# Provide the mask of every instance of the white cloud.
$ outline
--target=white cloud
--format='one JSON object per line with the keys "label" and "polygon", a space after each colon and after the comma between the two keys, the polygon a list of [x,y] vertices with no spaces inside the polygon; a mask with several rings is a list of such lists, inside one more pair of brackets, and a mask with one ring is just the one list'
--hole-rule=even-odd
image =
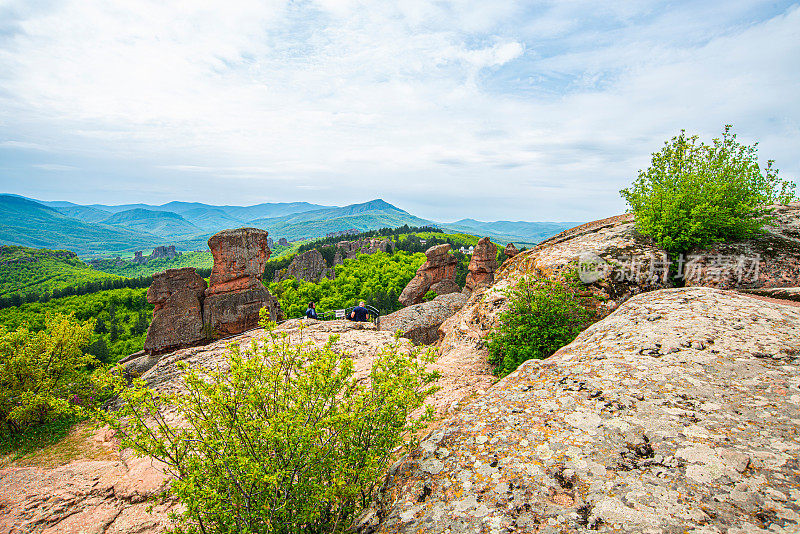
{"label": "white cloud", "polygon": [[65,171],[72,171],[77,169],[76,167],[67,165],[57,164],[34,164],[33,167],[47,171],[52,171],[56,172]]}
{"label": "white cloud", "polygon": [[[681,127],[710,136],[730,121],[746,140],[761,139],[762,153],[774,158],[789,175],[800,171],[796,148],[800,143],[800,35],[800,8],[766,16],[762,3],[739,2],[667,5],[655,1],[598,5],[594,2],[368,1],[353,0],[205,2],[66,0],[38,8],[12,1],[19,31],[0,39],[0,135],[31,146],[40,144],[88,162],[115,157],[120,167],[145,161],[156,171],[149,186],[146,172],[137,175],[145,190],[169,190],[164,173],[203,175],[219,184],[263,181],[280,200],[298,200],[298,187],[310,194],[330,186],[318,199],[327,203],[365,200],[372,194],[402,200],[406,208],[428,209],[420,197],[438,196],[451,217],[574,219],[605,216],[622,208],[617,193],[658,146]],[[186,189],[175,186],[173,197],[183,199]],[[457,211],[473,204],[479,213]]]}

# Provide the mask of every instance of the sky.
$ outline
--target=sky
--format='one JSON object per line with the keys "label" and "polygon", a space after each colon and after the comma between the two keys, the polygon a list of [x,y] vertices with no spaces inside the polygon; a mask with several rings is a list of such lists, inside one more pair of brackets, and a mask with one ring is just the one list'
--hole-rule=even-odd
{"label": "sky", "polygon": [[708,142],[728,124],[748,144],[758,141],[761,160],[774,159],[784,178],[800,177],[800,3],[731,0],[603,2],[356,0],[233,0],[0,0],[0,192],[87,204],[163,203],[174,200],[240,205],[302,201],[338,206],[381,198],[421,217],[446,222],[468,217],[481,220],[589,221],[625,211],[619,194],[649,162],[651,154],[683,128]]}

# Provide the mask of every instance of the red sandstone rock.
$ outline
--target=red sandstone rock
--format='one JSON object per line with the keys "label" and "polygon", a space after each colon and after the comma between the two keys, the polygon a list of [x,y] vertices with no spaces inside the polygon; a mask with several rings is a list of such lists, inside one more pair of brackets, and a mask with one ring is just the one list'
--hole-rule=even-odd
{"label": "red sandstone rock", "polygon": [[504,251],[506,257],[508,258],[512,258],[517,255],[519,251],[513,243],[508,243],[505,248]]}
{"label": "red sandstone rock", "polygon": [[452,247],[448,244],[442,244],[429,248],[426,252],[427,261],[418,269],[415,276],[404,289],[398,300],[405,306],[422,302],[425,294],[434,284],[448,279],[454,281],[455,277],[455,271],[458,260],[449,252]]}
{"label": "red sandstone rock", "polygon": [[203,306],[203,320],[205,325],[219,333],[226,335],[240,333],[258,325],[260,308],[268,307],[271,319],[277,321],[284,317],[276,300],[261,282],[265,266],[271,252],[268,246],[268,232],[253,228],[241,228],[217,233],[209,239],[208,244],[214,258],[214,264],[210,280],[210,286],[206,291]]}
{"label": "red sandstone rock", "polygon": [[473,255],[469,264],[469,272],[466,279],[466,288],[471,291],[480,286],[491,285],[494,280],[494,274],[497,268],[497,249],[496,245],[492,243],[488,237],[483,237],[478,242],[474,249]]}
{"label": "red sandstone rock", "polygon": [[147,300],[155,306],[152,322],[149,327],[144,346],[145,353],[156,354],[196,344],[204,339],[203,328],[202,300],[206,285],[205,280],[197,274],[193,267],[178,269],[171,269],[153,276],[153,281],[147,293]]}

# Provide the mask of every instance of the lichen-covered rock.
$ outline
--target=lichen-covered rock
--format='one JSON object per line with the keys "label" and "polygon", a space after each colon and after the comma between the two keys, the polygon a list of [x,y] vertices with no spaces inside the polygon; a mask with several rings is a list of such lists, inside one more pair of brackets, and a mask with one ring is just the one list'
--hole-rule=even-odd
{"label": "lichen-covered rock", "polygon": [[465,288],[471,291],[480,286],[491,285],[494,280],[494,274],[497,268],[497,249],[496,245],[492,243],[488,237],[483,237],[478,242],[474,249],[468,268],[469,272],[467,275]]}
{"label": "lichen-covered rock", "polygon": [[786,300],[800,302],[800,287],[779,287],[777,288],[747,289],[743,290],[743,292],[759,295],[776,299]]}
{"label": "lichen-covered rock", "polygon": [[317,282],[323,278],[328,278],[332,279],[336,276],[333,268],[328,268],[325,260],[321,253],[316,249],[311,250],[297,254],[293,257],[292,261],[287,267],[276,272],[273,281],[278,282],[291,278],[313,282]]}
{"label": "lichen-covered rock", "polygon": [[437,342],[439,337],[439,326],[448,318],[457,312],[467,302],[467,297],[459,293],[451,293],[440,295],[428,302],[412,305],[382,317],[380,321],[381,330],[402,332],[404,337],[410,339],[416,344],[432,344]]}
{"label": "lichen-covered rock", "polygon": [[576,340],[546,360],[528,362],[456,413],[421,443],[421,447],[394,467],[383,491],[381,513],[365,517],[361,532],[457,533],[462,532],[608,532],[664,534],[682,532],[739,534],[799,531],[800,523],[800,309],[705,287],[655,291],[635,296],[607,318],[586,329]]}
{"label": "lichen-covered rock", "polygon": [[262,307],[268,307],[272,321],[283,319],[283,314],[276,300],[261,282],[265,266],[270,254],[270,250],[267,245],[267,232],[259,229],[251,228],[241,228],[234,230],[226,230],[211,237],[208,242],[214,261],[209,287],[206,291],[203,306],[203,320],[208,329],[224,335],[236,334],[257,326],[259,319],[259,312]]}
{"label": "lichen-covered rock", "polygon": [[149,327],[143,349],[149,354],[156,354],[196,344],[204,340],[202,300],[206,286],[205,280],[197,274],[194,268],[171,269],[155,274],[147,295],[148,302],[154,305],[153,318]]}
{"label": "lichen-covered rock", "polygon": [[398,300],[405,306],[421,303],[425,295],[432,285],[445,280],[455,280],[455,271],[458,260],[449,252],[452,247],[448,244],[441,244],[430,248],[425,252],[427,260],[416,272],[414,277],[403,290]]}

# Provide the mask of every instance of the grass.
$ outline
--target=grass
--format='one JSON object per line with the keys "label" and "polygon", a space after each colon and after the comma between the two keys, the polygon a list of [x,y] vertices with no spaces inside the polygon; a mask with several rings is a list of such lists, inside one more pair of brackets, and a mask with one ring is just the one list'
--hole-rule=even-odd
{"label": "grass", "polygon": [[29,429],[19,435],[0,434],[0,468],[13,467],[34,467],[52,468],[68,464],[76,459],[101,460],[117,459],[118,455],[115,447],[109,447],[108,443],[98,442],[93,439],[96,431],[95,427],[89,422],[75,419],[57,421]]}

